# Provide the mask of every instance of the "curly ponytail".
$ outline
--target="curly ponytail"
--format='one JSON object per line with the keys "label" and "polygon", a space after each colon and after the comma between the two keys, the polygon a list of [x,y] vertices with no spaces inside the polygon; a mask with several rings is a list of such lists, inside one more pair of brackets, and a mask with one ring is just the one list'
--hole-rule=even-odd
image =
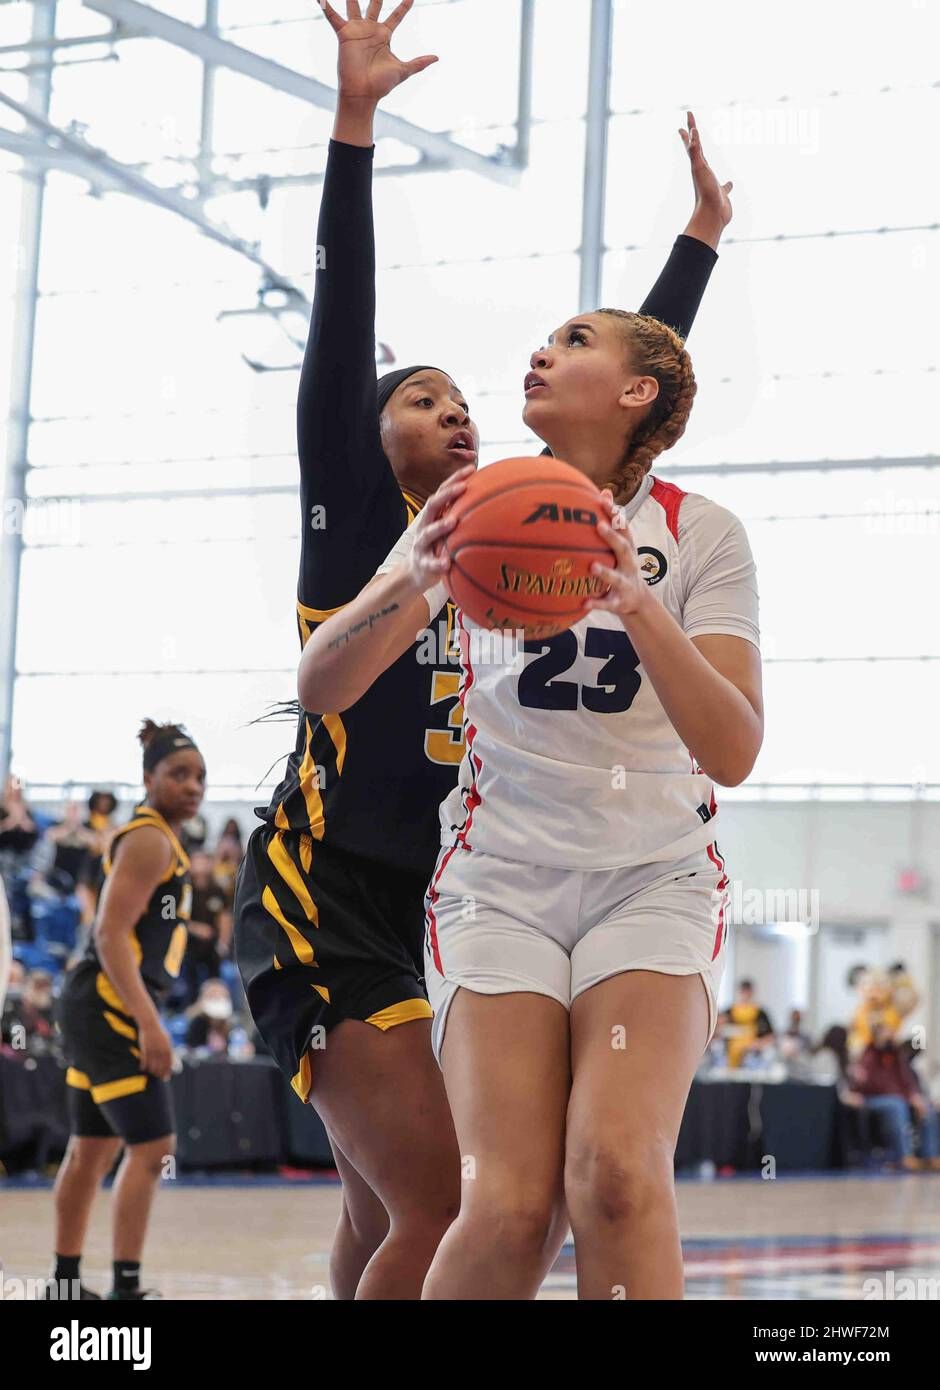
{"label": "curly ponytail", "polygon": [[597,312],[620,319],[632,367],[637,373],[654,377],[659,385],[659,393],[646,416],[628,442],[627,450],[613,478],[603,485],[611,487],[616,501],[625,500],[634,494],[656,458],[676,443],[684,433],[697,389],[691,360],[680,337],[668,326],[651,317],[616,309],[602,309]]}

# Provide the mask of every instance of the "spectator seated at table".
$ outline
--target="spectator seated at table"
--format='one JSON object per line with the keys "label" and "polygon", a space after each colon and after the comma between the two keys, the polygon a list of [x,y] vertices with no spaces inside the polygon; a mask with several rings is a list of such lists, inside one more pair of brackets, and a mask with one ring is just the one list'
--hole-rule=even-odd
{"label": "spectator seated at table", "polygon": [[809,1036],[803,1029],[803,1018],[802,1011],[798,1009],[791,1009],[787,1028],[778,1040],[778,1047],[782,1059],[788,1062],[801,1061],[809,1058],[812,1053],[812,1042]]}
{"label": "spectator seated at table", "polygon": [[[894,1040],[887,1023],[874,1023],[871,1041],[849,1067],[849,1090],[843,1097],[846,1102],[878,1117],[885,1128],[891,1162],[911,1171],[926,1168],[940,1171],[940,1120],[929,1099],[922,1091],[908,1062]],[[916,1121],[921,1156],[915,1157],[911,1117]]]}
{"label": "spectator seated at table", "polygon": [[813,1048],[808,1064],[813,1080],[821,1084],[831,1084],[842,1085],[846,1079],[849,1062],[847,1042],[848,1030],[842,1025],[832,1025],[826,1032],[817,1046]]}
{"label": "spectator seated at table", "polygon": [[754,1002],[754,986],[751,980],[745,979],[738,982],[735,1002],[720,1016],[717,1031],[727,1044],[727,1066],[732,1069],[740,1067],[748,1053],[759,1053],[772,1046],[775,1040],[772,1025],[766,1011]]}

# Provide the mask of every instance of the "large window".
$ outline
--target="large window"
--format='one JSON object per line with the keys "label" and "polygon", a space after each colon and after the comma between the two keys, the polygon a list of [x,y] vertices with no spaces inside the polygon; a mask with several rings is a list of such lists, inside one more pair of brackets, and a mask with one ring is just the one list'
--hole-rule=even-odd
{"label": "large window", "polygon": [[[940,781],[940,753],[921,736],[940,694],[938,631],[922,610],[935,584],[940,481],[925,459],[937,451],[936,356],[928,300],[938,269],[935,58],[937,7],[909,5],[890,16],[870,3],[790,4],[771,25],[741,0],[711,6],[616,4],[603,300],[635,308],[688,217],[692,192],[676,130],[687,104],[696,110],[716,170],[735,181],[736,216],[690,344],[701,389],[687,434],[662,471],[729,507],[746,521],[759,566],[769,731],[754,783]],[[36,345],[29,488],[33,503],[22,575],[14,733],[15,768],[33,781],[136,779],[135,726],[142,715],[185,719],[207,747],[214,786],[247,795],[292,740],[289,728],[249,723],[271,702],[292,696],[297,649],[293,612],[298,536],[294,442],[295,370],[258,374],[243,362],[249,334],[270,333],[284,366],[297,356],[269,324],[230,314],[255,305],[258,270],[172,214],[120,193],[91,196],[86,181],[57,170],[48,179]],[[535,449],[520,420],[521,382],[533,347],[577,307],[590,0],[537,0],[530,163],[514,188],[465,171],[407,173],[377,178],[378,334],[403,362],[433,359],[452,371],[473,401],[489,460]],[[301,179],[323,168],[331,115],[236,73],[215,74],[212,171],[230,181],[204,207],[311,294],[319,185]],[[108,49],[63,49],[50,115],[163,186],[197,184],[203,68],[197,59],[165,43],[138,37]],[[520,23],[514,0],[420,0],[401,40],[404,52],[438,51],[441,64],[394,94],[389,109],[485,153],[514,144]],[[332,84],[335,46],[311,0],[220,0],[223,37]],[[873,459],[911,459],[905,468],[755,472],[741,465]],[[0,240],[15,246],[17,179],[12,156],[1,155]],[[99,33],[104,20],[77,5],[60,6],[59,35]],[[0,45],[28,37],[29,6],[0,5]],[[157,7],[193,25],[204,22],[203,0],[167,0]],[[414,164],[412,148],[381,141],[378,166]],[[0,259],[0,308],[12,294],[13,252]],[[280,175],[264,201],[244,181]],[[9,334],[0,331],[0,373],[6,390]],[[7,89],[22,99],[25,81],[6,78]]]}

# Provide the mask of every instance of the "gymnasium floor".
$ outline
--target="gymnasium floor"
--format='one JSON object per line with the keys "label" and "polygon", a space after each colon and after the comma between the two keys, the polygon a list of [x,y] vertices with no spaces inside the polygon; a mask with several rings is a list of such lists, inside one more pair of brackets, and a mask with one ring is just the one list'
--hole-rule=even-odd
{"label": "gymnasium floor", "polygon": [[[678,1194],[686,1262],[688,1298],[696,1299],[861,1299],[866,1278],[921,1278],[935,1280],[933,1298],[940,1287],[940,1174],[899,1176],[679,1182]],[[269,1178],[225,1184],[187,1180],[165,1185],[158,1194],[144,1269],[145,1282],[178,1299],[299,1299],[328,1297],[328,1248],[339,1205],[339,1185],[329,1180],[291,1182]],[[9,1278],[46,1275],[51,1233],[51,1187],[0,1186],[0,1260]],[[107,1195],[96,1207],[83,1267],[85,1282],[100,1290],[108,1285]],[[541,1292],[542,1299],[572,1299],[575,1295],[573,1249],[567,1245]]]}

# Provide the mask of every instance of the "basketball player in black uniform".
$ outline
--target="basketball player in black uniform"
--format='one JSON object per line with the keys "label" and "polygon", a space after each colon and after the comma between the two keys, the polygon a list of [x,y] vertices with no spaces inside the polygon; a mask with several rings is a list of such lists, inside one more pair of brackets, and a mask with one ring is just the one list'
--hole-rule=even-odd
{"label": "basketball player in black uniform", "polygon": [[[380,678],[360,701],[342,712],[302,712],[288,770],[248,845],[234,900],[236,954],[254,1021],[301,1100],[313,1103],[327,1127],[344,1187],[344,1203],[330,1264],[337,1298],[418,1298],[431,1257],[459,1202],[459,1159],[453,1125],[430,1043],[430,1012],[423,981],[423,896],[439,850],[438,806],[454,785],[464,749],[458,661],[452,651],[453,607],[439,625]],[[375,255],[371,194],[374,111],[384,95],[435,60],[428,56],[403,64],[390,51],[391,36],[412,6],[407,0],[380,22],[381,2],[373,0],[364,19],[353,2],[346,23],[328,3],[321,6],[339,41],[339,101],[320,208],[316,291],[298,406],[302,539],[297,615],[302,646],[316,626],[357,596],[424,503],[445,479],[476,460],[480,440],[464,395],[449,375],[429,366],[408,367],[375,380]],[[693,126],[690,140],[698,198],[695,215],[642,309],[688,334],[714,264],[728,200],[704,162]]]}
{"label": "basketball player in black uniform", "polygon": [[82,959],[70,973],[60,1000],[60,1022],[68,1064],[67,1081],[72,1136],[55,1184],[57,1289],[47,1288],[47,1296],[66,1296],[78,1285],[82,1299],[98,1297],[80,1285],[79,1263],[94,1196],[123,1144],[126,1150],[114,1186],[113,1235],[114,1285],[110,1298],[126,1300],[157,1296],[140,1289],[139,1268],[152,1200],[165,1158],[176,1151],[169,1081],[172,1061],[172,1044],[160,1021],[159,1003],[182,966],[192,894],[188,858],[178,838],[181,825],[197,811],[204,795],[206,768],[198,749],[183,727],[145,722],[140,731],[146,796],[127,823],[116,831],[103,863],[104,882],[94,926]]}

